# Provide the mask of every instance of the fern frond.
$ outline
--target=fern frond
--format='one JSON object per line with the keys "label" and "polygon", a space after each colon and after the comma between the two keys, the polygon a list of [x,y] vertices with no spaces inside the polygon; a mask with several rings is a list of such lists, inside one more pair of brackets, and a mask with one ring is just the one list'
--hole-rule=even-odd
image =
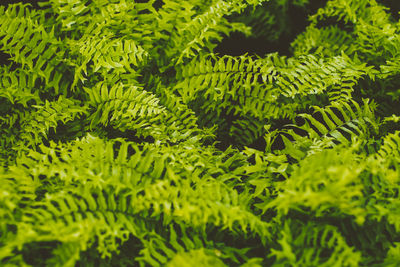
{"label": "fern frond", "polygon": [[290,178],[282,184],[283,192],[278,195],[276,199],[266,205],[265,210],[268,208],[276,208],[280,217],[287,214],[290,209],[304,211],[310,209],[318,217],[322,217],[328,214],[346,214],[355,217],[356,222],[361,224],[365,221],[367,212],[363,205],[363,191],[364,187],[359,178],[362,171],[366,169],[366,163],[362,161],[362,157],[358,158],[353,155],[351,150],[345,151],[346,148],[342,147],[335,150],[326,150],[306,158],[300,163],[299,167],[295,169]]}
{"label": "fern frond", "polygon": [[285,222],[280,233],[280,237],[278,241],[280,249],[272,249],[272,254],[276,259],[274,266],[286,265],[297,266],[307,265],[318,266],[359,266],[361,259],[361,253],[356,251],[347,244],[346,240],[341,234],[336,227],[329,225],[322,226],[313,222],[301,223],[289,220]]}
{"label": "fern frond", "polygon": [[[29,16],[29,12],[24,5],[14,5],[3,13],[0,18],[0,24],[7,26],[0,29],[0,49],[13,56],[13,61],[21,64],[23,69],[26,66],[35,81],[37,76],[43,78],[49,87],[54,87],[56,93],[61,92],[65,94],[68,88],[68,81],[62,78],[67,72],[71,71],[66,64],[63,63],[67,50],[61,41],[56,38],[54,32],[54,28],[48,33],[43,26]],[[24,16],[25,12],[28,15]]]}
{"label": "fern frond", "polygon": [[91,127],[100,124],[106,125],[110,124],[119,127],[124,130],[137,130],[139,135],[145,135],[146,129],[151,129],[153,121],[156,123],[160,120],[159,115],[165,113],[164,108],[158,105],[159,100],[155,96],[136,86],[125,86],[122,84],[116,84],[109,88],[104,82],[100,82],[93,89],[86,89],[86,92],[89,94],[90,104],[96,108],[95,112],[91,116]]}
{"label": "fern frond", "polygon": [[163,84],[161,80],[153,77],[149,82],[148,80],[149,87],[158,97],[160,99],[160,103],[169,111],[170,117],[170,124],[176,124],[180,123],[184,124],[184,127],[188,129],[194,129],[198,127],[198,119],[194,113],[184,102],[182,98],[174,94],[173,88],[167,86]]}
{"label": "fern frond", "polygon": [[296,38],[291,44],[295,58],[302,55],[313,54],[320,55],[323,57],[328,57],[339,56],[343,52],[347,55],[353,55],[357,50],[356,46],[353,42],[353,36],[345,31],[334,25],[322,28],[318,28],[314,25],[309,25],[303,33],[299,34]]}
{"label": "fern frond", "polygon": [[77,51],[73,51],[79,55],[79,66],[75,73],[75,84],[77,81],[78,77],[83,84],[87,78],[83,76],[82,71],[86,77],[89,71],[92,75],[99,72],[102,76],[106,76],[112,72],[122,78],[128,74],[131,76],[135,74],[138,66],[144,64],[148,54],[144,49],[131,40],[110,40],[112,36],[107,37],[103,36],[100,38],[91,36],[87,38],[84,37],[76,43],[75,41],[72,45],[77,46]]}
{"label": "fern frond", "polygon": [[[298,115],[304,119],[304,124],[297,128],[305,131],[310,139],[321,139],[327,138],[335,141],[339,143],[349,144],[359,137],[368,136],[378,133],[378,125],[373,114],[373,106],[369,104],[369,100],[364,100],[364,105],[360,106],[357,102],[353,101],[349,103],[345,102],[334,102],[329,106],[322,108],[315,106],[314,109],[315,111],[314,116],[307,113]],[[302,138],[292,130],[286,132],[296,140],[301,140]],[[317,120],[315,115],[320,116]]]}
{"label": "fern frond", "polygon": [[384,266],[390,267],[394,267],[400,264],[400,246],[399,242],[397,242],[388,250],[387,255],[384,262]]}
{"label": "fern frond", "polygon": [[303,96],[310,94],[320,94],[329,90],[330,86],[338,85],[352,88],[360,78],[367,75],[373,77],[376,73],[372,66],[352,60],[343,53],[338,57],[334,57],[327,60],[319,59],[312,55],[301,57],[299,61],[294,61],[294,64],[287,71],[282,74],[283,78],[279,79],[279,85],[282,89],[282,94],[289,97],[299,94]]}
{"label": "fern frond", "polygon": [[[400,26],[391,2],[372,0],[329,0],[310,18],[311,24],[299,35],[295,36],[301,29],[292,13],[307,13],[315,7],[316,1],[302,0],[137,0],[47,0],[34,7],[19,3],[0,8],[0,54],[7,58],[0,70],[0,266],[176,266],[194,265],[219,266],[394,266],[398,261],[398,241],[400,237],[400,167],[399,96]],[[293,54],[285,56],[275,53],[258,56],[243,55],[239,56],[218,55],[215,51],[222,51],[227,37],[235,31],[247,38],[258,37],[269,43],[285,39],[278,49],[285,52],[290,39]]]}
{"label": "fern frond", "polygon": [[295,104],[289,103],[281,105],[274,103],[279,95],[279,90],[271,84],[277,79],[277,71],[273,63],[280,64],[276,55],[272,55],[267,59],[254,59],[248,56],[242,56],[238,58],[226,56],[219,58],[211,54],[209,57],[200,58],[200,63],[197,59],[188,65],[178,70],[177,78],[182,81],[175,86],[175,90],[182,96],[185,102],[195,101],[201,96],[203,103],[201,109],[207,112],[214,111],[221,112],[224,108],[226,113],[231,113],[235,115],[251,115],[262,120],[271,117],[283,117],[289,114],[294,108]]}
{"label": "fern frond", "polygon": [[[215,46],[217,41],[221,41],[224,35],[228,35],[234,31],[243,31],[248,33],[249,29],[240,23],[229,23],[225,16],[235,12],[240,12],[248,5],[256,5],[264,1],[245,1],[248,3],[243,3],[243,1],[224,1],[226,0],[211,1],[200,8],[195,3],[190,3],[186,1],[170,0],[163,5],[163,9],[158,12],[159,18],[159,22],[157,28],[162,29],[157,32],[156,38],[161,38],[167,48],[161,52],[178,64],[193,58],[198,54],[210,53]],[[169,36],[164,32],[171,32]],[[170,65],[169,61],[164,63]],[[195,12],[200,9],[200,13]]]}
{"label": "fern frond", "polygon": [[[274,69],[270,66],[264,64],[263,60],[255,60],[248,56],[242,56],[238,58],[226,56],[219,58],[213,55],[193,60],[189,65],[178,68],[177,78],[182,81],[176,86],[176,90],[180,93],[186,102],[194,99],[198,94],[211,95],[214,101],[220,99],[225,95],[230,94],[234,95],[235,89],[237,90],[242,86],[249,89],[253,85],[257,84],[259,77],[264,83],[268,79],[273,82]],[[232,84],[233,88],[229,88]]]}
{"label": "fern frond", "polygon": [[390,15],[386,12],[386,8],[377,4],[371,4],[370,8],[366,9],[368,11],[368,16],[356,24],[355,30],[357,37],[358,52],[366,58],[368,58],[368,61],[376,64],[383,63],[383,60],[399,54],[397,53],[393,38],[394,35],[398,35],[398,29],[391,22]]}
{"label": "fern frond", "polygon": [[19,149],[23,149],[27,147],[34,147],[42,142],[43,138],[47,140],[49,130],[53,129],[55,133],[59,124],[65,124],[70,121],[74,120],[86,112],[87,107],[81,106],[75,101],[68,99],[66,99],[60,96],[57,100],[51,102],[47,101],[41,105],[35,105],[36,111],[23,118],[20,122],[21,128],[20,138],[21,142],[14,148]]}
{"label": "fern frond", "polygon": [[245,119],[239,119],[232,122],[232,126],[230,129],[230,136],[234,139],[235,144],[239,145],[249,145],[259,138],[263,134],[265,122],[249,117]]}
{"label": "fern frond", "polygon": [[376,0],[369,1],[371,0],[362,0],[358,1],[354,0],[338,0],[340,1],[329,0],[324,7],[319,9],[316,14],[310,17],[311,22],[315,24],[320,20],[327,18],[335,18],[338,20],[342,20],[346,23],[351,23],[356,24],[358,21],[363,19],[368,16],[369,9],[366,7],[370,5],[372,6],[376,6]]}
{"label": "fern frond", "polygon": [[14,71],[11,71],[10,67],[1,67],[0,70],[1,75],[0,84],[0,99],[6,99],[14,106],[21,105],[25,108],[28,108],[29,104],[38,104],[42,102],[39,96],[39,92],[38,88],[35,88],[35,81],[30,74],[20,68]]}
{"label": "fern frond", "polygon": [[362,55],[364,59],[368,59],[367,62],[377,65],[382,64],[384,59],[388,57],[392,53],[397,54],[393,46],[392,36],[398,31],[397,27],[393,25],[389,14],[385,11],[388,9],[374,0],[370,1],[364,0],[360,1],[352,0],[342,0],[338,1],[328,1],[325,7],[318,10],[317,14],[311,17],[312,24],[315,25],[322,20],[332,18],[338,21],[341,20],[348,24],[353,31],[357,51]]}
{"label": "fern frond", "polygon": [[390,158],[395,159],[399,158],[400,156],[399,150],[400,146],[400,132],[396,130],[396,132],[386,135],[383,140],[383,144],[380,148],[377,153],[378,154],[380,158],[387,160]]}
{"label": "fern frond", "polygon": [[[229,23],[222,17],[225,15],[229,15],[232,11],[233,2],[227,2],[222,0],[220,1],[216,1],[202,14],[197,16],[184,27],[178,31],[182,37],[173,43],[180,49],[177,60],[178,64],[182,62],[184,58],[192,58],[203,49],[210,51],[216,46],[209,42],[213,39],[217,41],[222,41],[222,34],[228,35],[230,30]],[[167,57],[172,57],[169,55],[167,51]]]}
{"label": "fern frond", "polygon": [[[327,93],[331,100],[344,99],[348,98],[357,82],[363,76],[373,76],[377,73],[373,68],[353,61],[349,58],[344,56],[331,58],[329,61],[319,60],[314,56],[310,55],[298,60],[291,59],[282,64],[286,60],[273,54],[264,59],[253,59],[244,55],[237,59],[232,57],[226,57],[219,58],[212,56],[195,60],[186,67],[179,70],[177,76],[180,81],[175,88],[186,102],[192,101],[200,95],[206,98],[205,106],[212,110],[217,110],[223,108],[230,108],[234,110],[234,114],[239,113],[245,115],[249,113],[259,119],[283,117],[301,108],[301,104],[289,100],[297,95],[301,97],[309,97],[310,95]],[[289,101],[278,106],[275,101],[281,97],[286,97]],[[335,86],[342,90],[338,96]],[[305,100],[300,98],[300,102]]]}
{"label": "fern frond", "polygon": [[[146,3],[111,1],[107,2],[101,1],[93,1],[81,0],[67,1],[49,0],[51,1],[41,3],[42,8],[44,8],[46,12],[55,16],[57,23],[61,25],[60,31],[70,35],[74,39],[78,39],[83,35],[88,34],[93,31],[107,33],[113,32],[120,36],[124,35],[132,37],[135,39],[140,39],[140,33],[146,34],[148,27],[142,30],[137,28],[140,20],[146,17],[150,17],[146,13],[156,12],[152,6],[155,1],[153,0]],[[143,23],[143,27],[147,23]]]}
{"label": "fern frond", "polygon": [[[35,201],[31,201],[18,224],[25,232],[18,232],[16,239],[21,244],[37,241],[58,241],[64,243],[74,243],[80,251],[85,251],[88,245],[96,241],[97,248],[104,257],[110,256],[112,252],[118,250],[119,242],[125,242],[130,234],[140,239],[146,248],[147,242],[152,240],[147,227],[151,227],[153,220],[168,224],[172,222],[183,226],[187,225],[200,231],[205,224],[239,233],[245,236],[254,234],[267,237],[269,225],[247,210],[246,205],[236,191],[222,182],[233,177],[225,177],[226,168],[232,168],[238,157],[226,160],[227,154],[210,154],[198,155],[199,150],[191,151],[185,144],[180,148],[149,146],[139,147],[133,143],[106,141],[92,137],[87,138],[62,146],[53,143],[50,147],[40,146],[41,152],[33,152],[18,159],[18,167],[12,168],[9,177],[18,174],[27,179],[47,181],[49,185],[33,188],[35,193],[40,193]],[[176,254],[172,251],[164,260],[157,259],[157,255],[152,255],[153,260],[162,262]],[[119,146],[118,153],[114,153],[115,145]],[[31,236],[26,236],[25,231],[31,231]],[[184,168],[191,165],[196,168]],[[197,187],[191,187],[194,182]]]}

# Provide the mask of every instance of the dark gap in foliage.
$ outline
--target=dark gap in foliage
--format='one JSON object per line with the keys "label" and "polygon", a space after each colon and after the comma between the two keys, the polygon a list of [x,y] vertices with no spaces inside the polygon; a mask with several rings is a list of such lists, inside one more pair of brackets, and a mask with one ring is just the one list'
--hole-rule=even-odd
{"label": "dark gap in foliage", "polygon": [[[382,218],[380,222],[367,220],[363,225],[359,225],[355,224],[351,218],[346,218],[341,221],[336,220],[336,225],[342,233],[346,240],[349,245],[354,247],[359,250],[363,253],[364,257],[371,257],[379,262],[379,260],[383,260],[386,255],[385,251],[386,252],[390,244],[394,242],[400,238],[392,234],[396,232],[393,225],[389,224],[385,218]],[[391,233],[387,230],[388,228]]]}
{"label": "dark gap in foliage", "polygon": [[[160,0],[155,0],[152,5],[156,10],[158,10],[165,4],[164,1]],[[148,3],[152,1],[149,0],[135,0],[135,3]]]}
{"label": "dark gap in foliage", "polygon": [[66,142],[76,140],[77,136],[78,137],[80,138],[85,136],[82,133],[86,127],[87,130],[88,126],[88,123],[82,118],[78,118],[80,119],[76,119],[73,121],[69,121],[65,123],[58,122],[56,128],[57,129],[51,128],[49,130],[48,135],[48,139],[57,143],[61,141],[62,142]]}
{"label": "dark gap in foliage", "polygon": [[389,11],[395,20],[399,20],[400,18],[399,11],[400,13],[400,1],[398,0],[379,0],[376,2],[380,3],[389,8],[388,13]]}
{"label": "dark gap in foliage", "polygon": [[290,119],[286,118],[278,118],[280,119],[275,119],[271,121],[272,128],[277,129],[283,128],[285,126],[291,123],[292,123],[294,122]]}
{"label": "dark gap in foliage", "polygon": [[321,8],[324,7],[328,0],[309,0],[309,2],[306,6],[307,13],[308,15],[312,15],[316,13],[320,7]]}
{"label": "dark gap in foliage", "polygon": [[367,98],[371,99],[378,104],[375,112],[377,116],[383,117],[390,116],[393,114],[400,115],[400,105],[397,103],[400,99],[400,75],[396,75],[385,79],[377,79],[373,81],[367,77],[359,81],[359,84],[355,88],[353,96],[360,103],[362,98]]}
{"label": "dark gap in foliage", "polygon": [[[228,37],[223,39],[221,43],[220,43],[213,52],[223,55],[239,56],[247,53],[250,54],[255,54],[263,57],[265,54],[273,52],[278,51],[283,54],[289,54],[288,48],[282,45],[282,46],[277,43],[273,43],[266,40],[262,38],[245,37],[245,35],[241,33],[234,32]],[[286,44],[289,40],[288,39],[284,41]]]}
{"label": "dark gap in foliage", "polygon": [[7,224],[6,227],[5,231],[13,234],[16,234],[18,229],[17,230],[17,226],[12,224]]}
{"label": "dark gap in foliage", "polygon": [[0,66],[3,65],[10,65],[12,63],[11,58],[12,57],[8,54],[1,51],[0,52]]}
{"label": "dark gap in foliage", "polygon": [[[235,56],[242,55],[246,53],[253,54],[263,57],[265,54],[273,52],[278,52],[283,55],[290,55],[290,44],[297,34],[303,31],[307,24],[307,16],[308,12],[304,8],[293,5],[290,3],[287,9],[286,17],[288,20],[288,24],[277,40],[272,41],[266,36],[253,37],[255,36],[247,37],[241,33],[232,33],[229,37],[225,37],[215,50],[215,52],[224,55],[230,55]],[[259,8],[268,9],[270,3],[267,3]],[[244,11],[244,14],[251,13],[249,10]],[[278,27],[280,27],[279,22],[276,22]]]}
{"label": "dark gap in foliage", "polygon": [[[251,233],[246,235],[240,236],[236,236],[228,229],[221,229],[221,228],[209,225],[207,228],[207,233],[208,239],[213,240],[217,244],[224,244],[224,247],[230,247],[236,249],[242,249],[249,248],[249,250],[245,255],[250,258],[257,257],[263,258],[268,251],[270,251],[268,247],[261,246],[262,242],[259,237],[251,234]],[[237,262],[233,262],[227,259],[225,263],[229,266],[239,266]],[[270,266],[268,265],[262,265],[265,266]],[[244,262],[241,262],[242,265]]]}
{"label": "dark gap in foliage", "polygon": [[154,139],[152,136],[148,136],[144,138],[140,138],[136,136],[136,131],[131,130],[127,130],[123,131],[116,129],[114,127],[107,125],[109,126],[104,127],[104,129],[108,138],[112,139],[119,138],[123,138],[129,141],[131,141],[137,143],[141,143],[145,142],[150,143],[154,143]]}
{"label": "dark gap in foliage", "polygon": [[[44,138],[42,138],[42,143],[46,146],[48,146],[46,147],[50,146],[50,142],[49,141],[51,140]],[[51,128],[50,130],[52,130]]]}
{"label": "dark gap in foliage", "polygon": [[[173,67],[168,67],[164,72],[160,73],[159,74],[159,70],[156,68],[151,68],[155,70],[156,71],[150,72],[154,75],[155,74],[161,75],[160,76],[165,79],[166,82],[171,82],[176,79],[176,69]],[[139,81],[141,81],[141,76],[139,76]],[[147,74],[146,72],[145,75]]]}
{"label": "dark gap in foliage", "polygon": [[250,144],[249,143],[248,147],[256,149],[262,151],[264,151],[266,147],[266,142],[264,136],[265,135],[262,135],[259,137],[254,141]]}
{"label": "dark gap in foliage", "polygon": [[396,122],[390,121],[392,122],[387,122],[382,126],[380,128],[380,132],[383,133],[393,133],[400,130],[400,126],[398,122]]}
{"label": "dark gap in foliage", "polygon": [[0,5],[5,6],[7,6],[13,4],[20,3],[27,4],[31,4],[33,8],[38,9],[40,8],[38,3],[44,1],[34,0],[1,0]]}
{"label": "dark gap in foliage", "polygon": [[247,159],[248,162],[252,165],[256,164],[255,159],[255,155],[253,154],[254,155],[250,155]]}
{"label": "dark gap in foliage", "polygon": [[3,97],[0,97],[0,115],[3,116],[8,114],[10,110],[15,109],[16,109],[15,105],[11,105],[13,104],[7,99]]}
{"label": "dark gap in foliage", "polygon": [[234,138],[230,137],[229,135],[223,136],[223,138],[217,135],[217,138],[215,146],[218,149],[222,151],[226,150],[230,145],[235,144],[235,142]]}
{"label": "dark gap in foliage", "polygon": [[298,117],[298,116],[293,120],[295,120],[295,124],[300,127],[305,124],[306,121],[305,120],[303,117]]}
{"label": "dark gap in foliage", "polygon": [[340,112],[338,108],[334,107],[329,108],[333,111],[333,112],[341,121],[345,121],[345,118],[344,118],[342,113]]}
{"label": "dark gap in foliage", "polygon": [[296,219],[303,222],[313,221],[319,224],[325,224],[337,227],[342,236],[345,238],[346,242],[349,246],[354,246],[357,250],[361,251],[364,257],[370,257],[376,260],[375,264],[378,263],[384,259],[386,251],[391,243],[396,242],[399,238],[399,236],[394,236],[390,233],[395,233],[394,226],[390,225],[383,217],[380,222],[367,220],[363,225],[358,225],[354,222],[354,218],[351,216],[332,216],[328,214],[322,217],[321,216],[315,217],[310,217],[307,209],[303,211],[299,209],[295,210],[291,209],[287,215],[287,218]]}
{"label": "dark gap in foliage", "polygon": [[119,141],[117,141],[113,143],[113,152],[114,158],[117,158],[119,153],[120,148],[122,143]]}
{"label": "dark gap in foliage", "polygon": [[274,141],[271,146],[271,150],[274,151],[276,151],[283,150],[285,147],[283,140],[281,136],[282,135],[278,135]]}
{"label": "dark gap in foliage", "polygon": [[80,254],[79,260],[76,264],[75,267],[99,266],[103,267],[110,266],[115,266],[136,267],[141,266],[133,260],[140,255],[138,253],[143,247],[141,241],[137,237],[130,235],[127,241],[122,244],[119,248],[119,253],[113,252],[110,258],[103,258],[99,257],[99,253],[96,247],[98,244],[97,240],[87,251],[82,251]]}
{"label": "dark gap in foliage", "polygon": [[22,249],[22,256],[25,262],[28,264],[35,266],[46,266],[46,264],[45,264],[47,260],[53,257],[53,253],[52,252],[54,248],[55,248],[62,243],[61,242],[55,241],[49,241],[45,242],[32,242],[24,244],[23,248]]}
{"label": "dark gap in foliage", "polygon": [[161,0],[157,0],[153,3],[153,7],[157,10],[159,10],[164,4],[165,3]]}
{"label": "dark gap in foliage", "polygon": [[331,26],[336,26],[340,29],[348,33],[349,33],[353,32],[355,25],[350,22],[347,22],[347,23],[341,19],[333,16],[333,17],[326,18],[323,20],[319,20],[316,26],[318,28],[325,28]]}
{"label": "dark gap in foliage", "polygon": [[[256,9],[264,9],[277,17],[284,17],[281,22],[275,21],[275,27],[279,27],[274,31],[281,31],[278,39],[273,40],[268,36],[254,36],[246,37],[244,34],[236,32],[232,33],[229,37],[225,37],[217,47],[214,52],[224,55],[238,56],[247,53],[251,55],[257,55],[262,57],[266,54],[274,52],[277,52],[282,55],[292,55],[290,44],[299,33],[303,32],[308,24],[308,16],[315,13],[320,8],[324,6],[327,0],[311,0],[307,5],[303,7],[292,3],[292,1],[289,2],[287,7],[282,7],[277,4],[277,6],[273,6],[274,2],[268,2]],[[252,8],[249,8],[244,11],[242,16],[251,15]],[[232,17],[234,21],[242,15],[237,15]],[[285,27],[280,23],[288,23]],[[259,28],[262,28],[262,25],[255,25]],[[284,14],[275,14],[280,12]],[[286,13],[282,12],[286,9]],[[284,29],[280,29],[282,26]]]}
{"label": "dark gap in foliage", "polygon": [[[273,129],[284,129],[282,130],[288,129],[292,129],[296,130],[298,128],[296,127],[288,127],[289,124],[293,123],[293,121],[289,119],[282,118],[280,119],[276,119],[271,121],[272,130]],[[274,151],[278,151],[284,149],[285,147],[284,143],[282,139],[281,134],[278,134],[276,138],[272,143],[271,146],[271,150]],[[260,138],[255,141],[252,147],[263,151],[265,150],[266,143],[264,137],[264,133]]]}
{"label": "dark gap in foliage", "polygon": [[39,88],[43,89],[39,91],[39,95],[40,99],[51,101],[55,101],[58,97],[60,95],[56,95],[55,93],[55,89],[53,88],[49,88],[46,90],[42,90],[45,89],[41,86],[42,87],[37,87],[39,90]]}

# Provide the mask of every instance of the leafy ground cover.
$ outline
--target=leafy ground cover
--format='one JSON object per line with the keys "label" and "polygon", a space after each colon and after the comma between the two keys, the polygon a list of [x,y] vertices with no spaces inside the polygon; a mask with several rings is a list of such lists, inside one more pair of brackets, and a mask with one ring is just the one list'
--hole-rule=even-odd
{"label": "leafy ground cover", "polygon": [[400,23],[396,1],[355,0],[190,0],[137,1],[121,0],[49,0],[33,4],[5,3],[0,8],[0,50],[3,58],[0,72],[0,266],[380,266],[400,266],[400,127]]}

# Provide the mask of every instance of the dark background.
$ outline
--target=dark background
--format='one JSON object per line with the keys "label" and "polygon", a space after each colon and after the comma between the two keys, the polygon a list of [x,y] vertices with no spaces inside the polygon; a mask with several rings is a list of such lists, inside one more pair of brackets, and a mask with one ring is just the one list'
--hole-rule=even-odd
{"label": "dark background", "polygon": [[0,5],[5,5],[6,7],[6,5],[20,2],[27,3],[31,3],[33,5],[37,6],[37,2],[39,1],[35,0],[37,1],[33,0],[21,0],[23,1],[19,0],[0,0]]}

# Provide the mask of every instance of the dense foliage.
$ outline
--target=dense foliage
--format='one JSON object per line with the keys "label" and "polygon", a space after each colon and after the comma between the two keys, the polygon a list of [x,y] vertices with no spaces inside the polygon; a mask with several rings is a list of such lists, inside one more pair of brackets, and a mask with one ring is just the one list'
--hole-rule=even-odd
{"label": "dense foliage", "polygon": [[[320,1],[306,28],[298,34],[290,14],[292,8],[307,10],[315,4],[305,0],[157,0],[144,1],[122,0],[48,0],[34,7],[20,3],[0,7],[0,51],[9,57],[0,69],[0,266],[352,266],[400,266],[400,128],[400,22],[391,2],[370,0],[340,0]],[[298,35],[291,42],[289,55],[270,53],[260,56],[245,54],[238,56],[218,54],[220,42],[235,34],[272,42],[288,39],[294,32]]]}

